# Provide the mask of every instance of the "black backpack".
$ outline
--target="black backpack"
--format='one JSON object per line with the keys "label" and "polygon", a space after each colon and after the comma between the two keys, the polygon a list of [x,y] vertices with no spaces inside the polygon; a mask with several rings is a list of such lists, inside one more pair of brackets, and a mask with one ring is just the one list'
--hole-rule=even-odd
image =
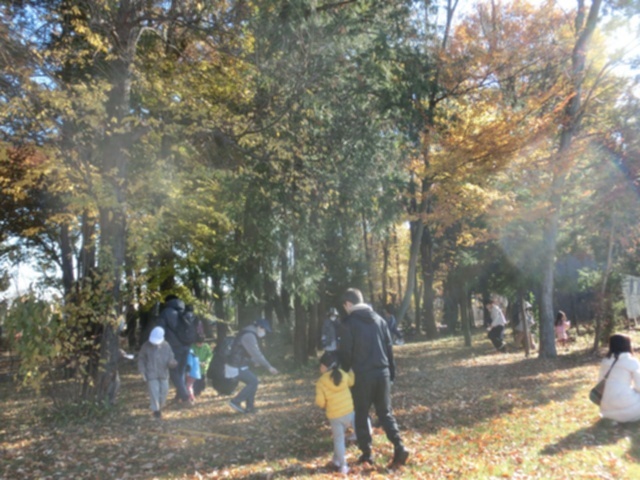
{"label": "black backpack", "polygon": [[211,363],[207,371],[207,377],[211,382],[211,386],[221,395],[231,395],[235,390],[238,384],[238,378],[225,378],[225,366],[235,343],[235,337],[228,336],[218,343],[214,349]]}

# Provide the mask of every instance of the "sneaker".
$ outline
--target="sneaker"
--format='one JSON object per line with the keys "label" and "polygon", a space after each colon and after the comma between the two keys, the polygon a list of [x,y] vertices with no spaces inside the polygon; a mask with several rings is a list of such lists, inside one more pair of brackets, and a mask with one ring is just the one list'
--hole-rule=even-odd
{"label": "sneaker", "polygon": [[406,464],[408,460],[409,456],[409,451],[404,448],[395,451],[392,461],[389,466],[389,468],[397,468],[402,466]]}
{"label": "sneaker", "polygon": [[159,411],[153,411],[153,417],[159,419],[163,418],[162,417],[161,411],[157,410]]}
{"label": "sneaker", "polygon": [[340,473],[345,475],[349,473],[349,467],[346,465],[342,465],[339,470]]}
{"label": "sneaker", "polygon": [[237,404],[232,401],[229,401],[229,406],[239,413],[243,413],[244,414],[248,412],[241,406]]}
{"label": "sneaker", "polygon": [[371,467],[374,463],[371,454],[361,454],[356,463],[361,465],[366,463],[370,465]]}
{"label": "sneaker", "polygon": [[257,408],[253,407],[249,407],[245,409],[245,413],[251,414],[255,414],[259,412],[259,410]]}

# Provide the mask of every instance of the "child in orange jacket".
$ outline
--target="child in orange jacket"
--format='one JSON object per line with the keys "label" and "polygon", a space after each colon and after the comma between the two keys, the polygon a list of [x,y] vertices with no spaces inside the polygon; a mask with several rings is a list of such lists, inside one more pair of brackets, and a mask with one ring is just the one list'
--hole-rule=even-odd
{"label": "child in orange jacket", "polygon": [[332,463],[339,472],[346,474],[349,470],[345,456],[346,447],[345,442],[345,432],[347,428],[353,428],[354,422],[354,405],[350,389],[353,385],[355,378],[353,371],[345,372],[338,367],[338,361],[335,352],[325,352],[320,360],[320,369],[321,375],[316,384],[316,403],[319,407],[324,408],[331,425],[334,448]]}

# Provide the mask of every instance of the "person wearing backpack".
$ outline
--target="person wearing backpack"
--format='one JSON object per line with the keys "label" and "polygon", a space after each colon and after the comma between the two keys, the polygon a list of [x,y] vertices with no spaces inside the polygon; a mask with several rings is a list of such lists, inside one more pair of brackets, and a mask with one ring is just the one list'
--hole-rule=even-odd
{"label": "person wearing backpack", "polygon": [[333,307],[328,310],[327,317],[324,321],[321,332],[321,346],[325,352],[336,352],[338,347],[338,336],[337,332],[338,326],[338,312],[336,308]]}
{"label": "person wearing backpack", "polygon": [[230,372],[237,373],[236,378],[246,386],[229,402],[230,407],[240,413],[255,413],[255,397],[259,383],[258,379],[249,368],[251,364],[265,367],[273,375],[280,373],[269,362],[262,353],[259,346],[258,339],[273,331],[267,319],[262,318],[242,329],[235,338],[225,369]]}
{"label": "person wearing backpack", "polygon": [[196,328],[193,312],[188,312],[184,302],[175,295],[168,295],[165,299],[165,305],[161,312],[156,325],[164,328],[166,340],[170,345],[177,363],[177,368],[170,370],[170,375],[171,381],[176,389],[176,395],[175,399],[179,405],[191,406],[193,403],[190,398],[186,385],[186,373],[188,357],[191,346],[195,339]]}

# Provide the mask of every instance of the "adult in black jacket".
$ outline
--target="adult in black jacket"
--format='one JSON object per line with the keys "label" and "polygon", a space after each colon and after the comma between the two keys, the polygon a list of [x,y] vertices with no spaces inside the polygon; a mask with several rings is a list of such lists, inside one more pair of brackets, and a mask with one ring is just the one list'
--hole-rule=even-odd
{"label": "adult in black jacket", "polygon": [[185,303],[174,295],[170,295],[165,298],[165,303],[163,308],[157,321],[157,325],[163,328],[165,332],[165,339],[170,345],[177,363],[177,367],[170,370],[170,377],[172,382],[176,389],[176,400],[185,405],[190,405],[189,394],[186,387],[185,379],[188,355],[191,345],[180,336],[181,318],[185,312]]}
{"label": "adult in black jacket", "polygon": [[362,453],[357,462],[373,464],[371,447],[372,441],[369,425],[369,411],[372,404],[375,408],[376,414],[389,440],[394,446],[394,455],[390,467],[394,468],[406,464],[409,454],[402,442],[395,418],[392,414],[390,388],[395,376],[395,368],[391,337],[386,321],[376,314],[370,306],[364,303],[362,294],[358,289],[350,288],[343,296],[343,306],[347,313],[342,326],[339,355],[342,368],[346,371],[353,369],[355,376],[355,383],[352,389],[355,412],[355,427],[358,445]]}

